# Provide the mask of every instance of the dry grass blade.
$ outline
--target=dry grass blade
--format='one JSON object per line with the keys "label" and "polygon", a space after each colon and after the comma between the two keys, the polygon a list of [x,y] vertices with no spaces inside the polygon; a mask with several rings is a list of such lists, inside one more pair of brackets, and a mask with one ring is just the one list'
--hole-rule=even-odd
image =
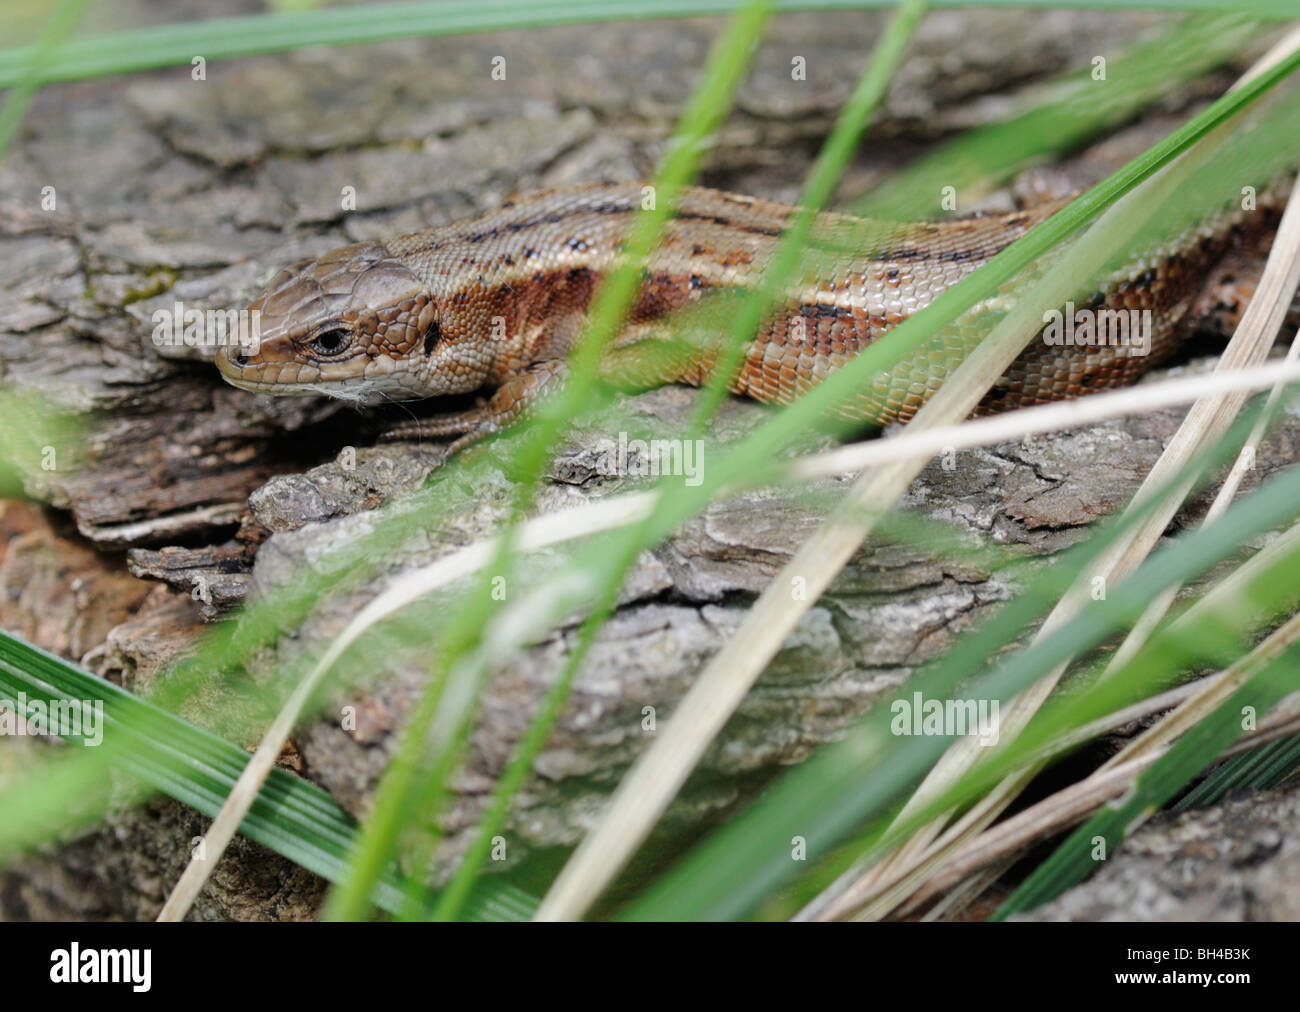
{"label": "dry grass blade", "polygon": [[[906,460],[874,467],[861,475],[833,515],[811,536],[759,597],[731,638],[700,675],[655,743],[638,759],[620,785],[598,826],[578,847],[538,909],[537,919],[571,919],[581,916],[648,834],[711,742],[803,616],[924,467],[924,460]],[[1072,246],[1034,287],[1035,298],[1022,297],[908,425],[913,433],[954,425],[968,417],[986,393],[1042,328],[1041,304],[1061,305],[1073,293],[1078,276],[1091,276],[1109,256],[1109,246],[1086,239]],[[1161,173],[1118,200],[1095,221],[1088,235],[1103,235],[1144,220],[1152,192],[1170,189],[1173,176]],[[797,600],[789,589],[795,585],[802,590]]]}
{"label": "dry grass blade", "polygon": [[[1032,768],[1010,776],[959,820],[960,833],[949,832],[937,843],[943,826],[941,819],[919,831],[892,854],[867,869],[853,868],[800,915],[828,920],[853,915],[869,919],[888,915],[943,857],[943,851],[982,831],[1000,814],[1033,774]],[[1293,197],[1287,207],[1257,292],[1216,366],[1218,371],[1242,369],[1264,361],[1283,323],[1300,279],[1300,204]],[[1134,570],[1155,545],[1190,489],[1185,486],[1165,499],[1137,529],[1114,546],[1053,609],[1037,635],[1040,639],[1074,615],[1093,579],[1116,581]],[[1136,494],[1133,503],[1143,503],[1207,446],[1223,435],[1245,402],[1245,394],[1234,393],[1198,400]],[[903,816],[954,783],[978,759],[967,740],[954,745],[943,757],[903,811]],[[1018,734],[1049,695],[1067,666],[1062,664],[1013,701],[1003,725],[1010,734]],[[1236,86],[1300,48],[1300,30],[1294,31],[1268,53]]]}
{"label": "dry grass blade", "polygon": [[[1278,382],[1300,382],[1299,362],[1283,372],[1271,367],[1179,379],[1144,386],[1141,391],[1122,390],[928,431],[908,431],[888,441],[874,440],[796,459],[789,466],[787,476],[792,479],[831,477],[889,461],[924,461],[940,450],[971,448],[1122,416],[1155,406],[1187,403],[1208,392],[1262,388]],[[204,839],[205,861],[192,860],[160,915],[162,921],[182,918],[252,804],[309,701],[339,657],[368,630],[416,600],[480,569],[493,555],[493,542],[484,540],[404,574],[360,611],[335,639],[280,710]],[[635,493],[529,520],[520,529],[520,548],[527,552],[637,523],[655,504],[654,493]]]}
{"label": "dry grass blade", "polygon": [[[478,570],[494,556],[494,541],[477,543],[405,575],[367,605],[332,642],[279,711],[232,790],[158,916],[158,921],[177,921],[183,919],[251,807],[276,760],[311,699],[338,658],[370,628],[428,592]],[[521,531],[519,543],[523,550],[536,549],[636,521],[653,504],[652,496],[641,494],[601,503],[583,510],[580,518],[561,513],[533,520]]]}
{"label": "dry grass blade", "polygon": [[[887,899],[899,906],[888,911],[898,915],[913,909],[959,881],[958,867],[966,874],[980,871],[984,865],[1010,857],[1020,848],[1053,831],[1073,824],[1095,810],[1101,803],[1124,794],[1140,773],[1162,756],[1172,741],[1217,707],[1263,666],[1267,665],[1300,638],[1300,616],[1294,616],[1249,653],[1222,672],[1140,704],[1078,730],[1053,745],[1049,755],[1126,722],[1117,718],[1127,714],[1131,718],[1163,709],[1177,696],[1185,696],[1176,709],[1089,777],[1006,821],[976,835],[969,830],[974,821],[969,814],[947,829],[917,864],[874,901],[851,915],[854,920],[877,920]],[[1290,706],[1276,708],[1249,739],[1224,752],[1224,757],[1287,735],[1296,717]],[[1022,785],[1036,765],[1005,779],[998,787],[1005,793],[1008,784]]]}
{"label": "dry grass blade", "polygon": [[1245,657],[1201,686],[1198,692],[1120,751],[1100,768],[1105,770],[1133,759],[1143,757],[1167,745],[1220,706],[1254,673],[1265,664],[1277,658],[1300,639],[1300,613],[1297,613],[1276,629]]}
{"label": "dry grass blade", "polygon": [[[787,478],[831,477],[889,461],[926,461],[940,450],[970,448],[1121,416],[1159,405],[1186,403],[1208,392],[1262,388],[1278,382],[1300,382],[1299,362],[1283,372],[1269,368],[1178,379],[1144,386],[1141,391],[1123,390],[929,431],[909,431],[893,439],[869,441],[798,459],[789,464]],[[248,811],[308,703],[338,658],[368,630],[416,600],[478,570],[492,558],[494,542],[484,540],[404,574],[360,611],[336,638],[281,708],[196,853],[206,854],[205,860],[193,859],[160,914],[159,920],[182,919]],[[529,520],[521,527],[519,547],[527,552],[637,523],[655,506],[654,493],[635,493]]]}
{"label": "dry grass blade", "polygon": [[1207,614],[1230,614],[1229,603],[1236,603],[1234,619],[1243,631],[1248,631],[1252,623],[1259,624],[1251,603],[1243,598],[1242,591],[1264,568],[1273,565],[1278,559],[1288,557],[1300,544],[1300,524],[1296,524],[1266,545],[1230,574],[1215,584],[1200,598],[1170,624],[1169,631],[1172,636],[1190,636]]}
{"label": "dry grass blade", "polygon": [[[989,444],[1034,431],[1044,431],[1152,406],[1153,386],[1135,397],[1132,390],[1090,399],[1098,404],[1054,405],[1017,414],[1027,416],[1018,421],[992,419],[957,427],[1038,327],[1028,306],[1012,313],[945,385],[945,396],[928,404],[900,439],[847,448],[798,465],[800,477],[877,465],[859,479],[842,513],[827,523],[792,561],[785,572],[806,573],[814,601],[873,527],[875,518],[890,507],[937,449]],[[192,860],[159,916],[159,920],[182,918],[233,836],[307,704],[338,657],[369,628],[418,597],[480,568],[491,556],[491,542],[466,548],[425,568],[408,573],[359,613],[295,690],[274,721],[197,852],[207,857]],[[774,589],[783,586],[779,576],[746,620],[766,633],[748,643],[742,677],[730,678],[719,664],[732,662],[724,649],[682,704],[679,716],[694,708],[703,720],[696,726],[675,719],[657,748],[680,738],[678,757],[650,795],[658,806],[640,805],[650,820],[622,838],[623,856],[647,830],[803,612]],[[635,494],[528,522],[521,533],[521,548],[542,547],[636,522],[654,502],[653,494]],[[1250,376],[1227,381],[1223,389],[1243,389],[1266,378]],[[1184,390],[1168,389],[1170,403],[1186,397],[1195,380]],[[1207,390],[1222,381],[1199,378]],[[1108,214],[1119,212],[1126,201],[1121,200]],[[584,910],[594,893],[578,903]]]}
{"label": "dry grass blade", "polygon": [[[1255,454],[1267,430],[1285,389],[1285,384],[1279,383],[1271,391],[1263,414],[1252,431],[1202,521],[1202,526],[1214,522],[1226,511],[1235,497],[1245,476],[1253,467]],[[1134,656],[1149,637],[1175,600],[1182,585],[1174,584],[1158,595],[1132,628],[1109,662],[1103,677],[1110,677]],[[1286,360],[1289,366],[1300,359],[1300,332],[1292,341]]]}
{"label": "dry grass blade", "polygon": [[[958,887],[970,876],[980,876],[990,866],[1011,862],[1032,844],[1081,822],[1103,804],[1126,793],[1139,775],[1159,758],[1169,746],[1162,745],[1140,756],[1098,771],[1005,820],[966,843],[946,858],[926,883],[898,913],[906,916],[934,898]],[[1250,740],[1237,743],[1216,757],[1218,761],[1300,732],[1300,700],[1291,697],[1262,720]]]}

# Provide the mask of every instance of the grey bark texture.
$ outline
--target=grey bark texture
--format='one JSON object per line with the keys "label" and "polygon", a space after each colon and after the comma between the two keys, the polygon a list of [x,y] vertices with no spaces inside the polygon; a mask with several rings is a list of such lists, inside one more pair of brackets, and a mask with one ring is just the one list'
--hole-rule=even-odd
{"label": "grey bark texture", "polygon": [[1275,921],[1284,922],[1300,920],[1300,791],[1294,783],[1285,788],[1228,799],[1219,804],[1173,817],[1161,815],[1137,832],[1094,876],[1054,901],[1015,919],[1034,921],[1199,921],[1212,922]]}
{"label": "grey bark texture", "polygon": [[[720,23],[703,20],[495,34],[308,52],[210,66],[201,83],[186,68],[43,90],[0,172],[0,364],[8,387],[42,392],[89,420],[83,439],[59,448],[60,467],[28,490],[46,509],[13,503],[3,515],[8,541],[0,568],[2,625],[133,689],[147,688],[169,660],[189,650],[206,623],[284,582],[369,526],[369,512],[416,489],[442,460],[437,446],[373,445],[396,412],[357,414],[333,401],[259,398],[224,386],[202,350],[154,347],[150,314],[179,300],[198,310],[242,307],[279,266],[347,242],[421,228],[491,206],[516,189],[649,175]],[[655,838],[664,855],[845,727],[1127,498],[1156,458],[1181,416],[1168,411],[936,460],[914,484],[901,509],[945,526],[975,561],[881,537],[868,543],[808,614],[686,786]],[[799,491],[755,490],[712,507],[638,562],[504,831],[514,860],[574,843],[591,827],[619,777],[646,745],[645,707],[662,723],[753,600],[817,523],[844,480]],[[1149,15],[933,12],[844,186],[854,193],[953,131],[1001,117],[1024,89],[1162,22]],[[780,17],[708,158],[703,183],[791,201],[883,21],[875,13]],[[155,914],[207,820],[161,799],[8,869],[0,879],[0,917],[142,918]],[[300,730],[286,763],[327,789],[346,810],[362,816],[430,659],[399,650],[333,704],[356,707],[356,728],[343,731],[335,707]],[[507,662],[488,686],[444,826],[441,873],[466,846],[491,788],[576,639],[572,622]],[[495,461],[509,443],[483,451],[487,466],[473,477],[445,481],[442,524],[379,579],[337,598],[249,668],[253,683],[267,681],[332,634],[397,573],[489,534],[505,514],[512,481]],[[255,919],[312,917],[323,892],[319,880],[242,840],[204,892],[192,917]],[[635,481],[598,474],[596,423],[578,429],[557,454],[538,508],[549,511],[637,487]],[[670,388],[618,399],[618,408],[658,432],[686,419],[697,393]],[[1300,420],[1290,416],[1262,448],[1249,487],[1294,459]],[[720,446],[751,430],[766,409],[732,400],[709,435]],[[0,741],[0,780],[22,767],[25,751]],[[1226,84],[1228,71],[1182,96],[1188,104]],[[793,84],[790,60],[807,56],[807,81]],[[56,188],[58,212],[40,210],[42,187]],[[506,56],[507,80],[490,80],[491,59]],[[355,186],[357,211],[341,211],[340,194]],[[1193,523],[1207,504],[1202,498],[1177,521]],[[810,433],[804,449],[830,444]]]}

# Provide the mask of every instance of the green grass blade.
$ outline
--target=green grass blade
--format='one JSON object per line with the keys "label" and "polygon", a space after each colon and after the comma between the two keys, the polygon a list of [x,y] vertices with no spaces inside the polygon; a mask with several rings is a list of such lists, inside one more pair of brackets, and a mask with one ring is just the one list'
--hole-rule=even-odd
{"label": "green grass blade", "polygon": [[[213,657],[219,658],[223,665],[240,654],[240,650],[234,647],[229,636],[219,633],[213,638],[214,646],[209,650],[205,648],[200,662],[188,666],[187,671],[192,674],[199,672]],[[269,602],[260,609],[261,618],[258,617],[259,612],[250,613],[249,625],[255,633],[251,640],[256,641],[263,632],[269,637],[275,632],[280,620],[291,621],[283,612],[276,612],[277,605]],[[716,493],[719,483],[713,483],[700,499],[675,501],[668,513],[680,516],[689,515],[689,511],[697,509],[708,501],[708,497]],[[815,416],[815,412],[824,411],[830,400],[823,399],[806,405],[802,416],[794,416],[787,422],[783,422],[787,427],[784,431],[800,431],[799,426],[806,424],[807,419]],[[752,463],[758,463],[772,454],[773,442],[761,445],[757,443],[748,445]],[[771,440],[783,430],[778,428],[766,430],[766,439]],[[492,8],[490,1],[474,5],[478,10],[485,11]],[[732,463],[737,472],[746,466],[739,462],[743,459],[739,457]],[[858,372],[858,382],[869,373],[865,365]],[[192,45],[186,52],[185,63],[193,52],[202,50],[201,46],[197,51]],[[368,18],[380,8],[368,7],[364,9]],[[840,397],[850,389],[847,383],[840,386]],[[907,332],[915,335],[918,341],[924,336],[920,330]],[[0,60],[0,74],[9,65]],[[438,5],[445,12],[453,5]],[[303,803],[304,799],[299,798],[295,795],[294,803]],[[426,501],[431,502],[436,500],[436,496],[429,496]],[[665,529],[662,523],[657,525],[660,532]],[[360,41],[353,36],[346,41]],[[177,26],[188,30],[193,26]],[[978,289],[978,285],[969,291],[973,292]],[[515,21],[511,24],[516,26],[521,22]],[[421,5],[429,8],[435,5]],[[470,5],[460,5],[466,9]],[[173,684],[181,684],[182,679]],[[823,3],[815,6],[828,6]],[[900,349],[900,354],[906,353]],[[87,764],[81,764],[84,769]]]}
{"label": "green grass blade", "polygon": [[1177,813],[1218,803],[1230,793],[1238,790],[1261,791],[1275,787],[1300,768],[1300,734],[1266,744],[1249,752],[1231,757],[1219,765],[1203,780],[1170,807],[1172,812]]}
{"label": "green grass blade", "polygon": [[1238,57],[1243,47],[1259,34],[1260,22],[1241,17],[1199,16],[1181,21],[1166,32],[1109,60],[1105,82],[1092,79],[1091,66],[1042,85],[1047,99],[1006,120],[964,132],[883,180],[845,210],[869,218],[940,217],[947,213],[940,202],[946,187],[953,187],[961,211],[968,201],[1052,154],[1067,151],[1109,129],[1120,126],[1151,103],[1173,93],[1195,77]]}
{"label": "green grass blade", "polygon": [[[36,76],[34,84],[75,80],[187,64],[198,54],[211,61],[294,50],[309,46],[347,45],[429,35],[448,35],[605,21],[671,18],[735,13],[742,0],[567,0],[550,4],[524,0],[423,0],[416,2],[341,6],[321,10],[213,19],[137,29],[73,39]],[[1281,19],[1295,16],[1292,0],[1143,0],[1141,8],[1174,12],[1212,11]],[[882,9],[894,6],[893,0],[782,0],[774,5],[780,11]],[[34,46],[0,52],[0,89],[19,83],[31,59]],[[1059,0],[983,0],[978,7],[1059,8]],[[1132,10],[1131,0],[1078,0],[1074,6],[1096,10]],[[939,0],[931,6],[953,8],[973,6],[968,0]]]}
{"label": "green grass blade", "polygon": [[[800,410],[809,410],[809,402],[824,403],[821,399],[829,399],[854,389],[854,379],[861,383],[861,376],[874,366],[879,367],[882,359],[892,359],[905,353],[906,345],[903,334],[918,333],[921,327],[920,318],[941,304],[947,309],[948,305],[945,299],[963,286],[963,282],[936,301],[936,305],[928,308],[896,329],[891,336],[891,341],[874,345],[834,374],[816,391],[803,400],[781,413],[765,427],[765,431],[786,423],[792,417],[798,417]],[[1108,186],[1123,185],[1121,181],[1127,173],[1133,173],[1133,180],[1154,170],[1162,157],[1166,159],[1174,152],[1183,148],[1199,135],[1198,131],[1209,129],[1209,121],[1197,119],[1183,128],[1154,149],[1118,173],[1083,200],[1105,200]],[[690,502],[692,494],[687,491],[671,502],[665,502],[663,508],[655,512],[656,537],[672,529],[676,522],[684,517],[676,512],[678,505]],[[1078,202],[1062,213],[1067,218],[1058,224],[1055,218],[1047,227],[1057,224],[1063,236],[1073,229],[1069,216],[1071,209],[1081,217],[1087,213],[1087,208]],[[1233,106],[1242,93],[1238,92],[1226,97],[1227,104],[1220,107],[1225,119],[1232,113],[1226,111]],[[608,553],[606,559],[625,560],[628,553],[617,549]],[[977,289],[981,286],[978,279],[980,271],[965,280],[975,282],[969,287]],[[1021,242],[1030,242],[1043,230],[1039,229],[1024,238]],[[574,602],[566,601],[561,603],[557,602],[557,610],[573,606]],[[951,310],[954,317],[962,309],[959,298],[953,300],[958,306]],[[1284,70],[1280,67],[1274,81],[1279,80],[1289,71],[1289,67]],[[1000,256],[1014,255],[1019,243]],[[771,455],[773,443],[768,443],[762,453]],[[722,465],[723,469],[739,455],[734,453]],[[753,445],[755,441],[751,439],[742,449]],[[707,497],[711,491],[707,489],[700,494]],[[1042,239],[1043,243],[1050,243],[1051,239]],[[901,344],[890,347],[895,340]],[[913,324],[913,329],[909,330],[908,323]],[[981,270],[988,270],[992,263]],[[587,563],[594,561],[588,558]]]}
{"label": "green grass blade", "polygon": [[[243,749],[9,634],[0,631],[0,698],[15,703],[24,695],[30,708],[59,701],[78,705],[78,713],[87,715],[86,704],[103,706],[102,745],[107,761],[174,799],[210,817],[216,814],[249,757]],[[320,788],[279,768],[273,770],[239,832],[331,882],[344,875],[357,824]],[[468,901],[468,919],[527,919],[536,901],[511,886],[487,884]],[[12,854],[39,841],[39,822],[30,818],[0,820],[0,854]],[[374,901],[384,909],[397,910],[402,900],[395,875],[390,872],[375,886]],[[87,736],[69,734],[68,739],[78,746]]]}
{"label": "green grass blade", "polygon": [[61,50],[88,7],[89,0],[61,0],[35,44],[12,56],[7,77],[0,86],[10,89],[0,110],[0,157],[4,153],[17,131],[32,99],[55,63]]}
{"label": "green grass blade", "polygon": [[[796,220],[783,238],[759,288],[747,297],[731,335],[730,346],[695,409],[686,438],[699,434],[727,394],[728,383],[750,338],[779,291],[780,282],[798,267],[816,211],[828,202],[871,117],[889,86],[926,7],[922,0],[903,0],[878,44],[805,183]],[[587,618],[555,684],[551,687],[493,796],[492,804],[436,912],[439,919],[454,919],[515,796],[522,787],[533,760],[543,746],[569,692],[573,680],[603,624],[613,612],[625,573],[646,539],[646,523],[627,536],[622,554],[607,568],[592,614]]]}
{"label": "green grass blade", "polygon": [[[762,799],[706,841],[627,910],[628,919],[723,919],[741,916],[778,885],[801,870],[790,858],[790,839],[796,835],[805,838],[810,856],[826,851],[869,816],[879,819],[944,750],[949,738],[906,738],[901,745],[889,732],[889,707],[881,704],[844,741],[821,752],[771,786]],[[970,673],[1012,639],[1066,589],[1076,572],[1146,514],[1141,507],[1105,527],[1032,582],[993,617],[907,686],[907,693],[920,690],[926,698],[947,698],[960,683],[966,698],[1008,699],[1061,661],[1092,649],[1114,630],[1136,617],[1160,588],[1195,576],[1231,553],[1247,533],[1272,529],[1295,516],[1300,472],[1288,472],[1236,505],[1217,523],[1193,532],[1150,558],[1135,574],[1110,590],[1104,609],[1087,611],[1029,648],[1013,654],[987,675],[972,679]],[[1249,430],[1250,417],[1241,419],[1203,464],[1225,458]],[[890,741],[887,777],[881,768]]]}
{"label": "green grass blade", "polygon": [[1296,689],[1295,669],[1300,659],[1300,647],[1294,647],[1253,675],[1243,686],[1211,714],[1196,724],[1147,770],[1143,772],[1121,803],[1105,806],[1075,832],[1019,886],[991,919],[1002,920],[1014,913],[1026,911],[1054,899],[1070,887],[1086,878],[1097,867],[1095,855],[1104,840],[1103,857],[1113,854],[1122,840],[1152,813],[1167,802],[1205,767],[1206,756],[1215,756],[1241,737],[1243,708],[1250,707],[1263,714],[1279,700]]}
{"label": "green grass blade", "polygon": [[570,356],[568,381],[556,396],[548,398],[531,421],[528,437],[515,465],[521,474],[510,522],[491,563],[483,571],[478,592],[472,591],[449,625],[436,653],[437,669],[418,703],[377,793],[373,811],[365,824],[352,875],[335,892],[325,914],[331,918],[354,919],[364,912],[373,883],[394,852],[400,827],[412,823],[416,812],[435,809],[466,734],[470,712],[455,715],[453,729],[433,745],[436,754],[427,757],[426,736],[439,708],[447,678],[457,670],[466,681],[476,681],[491,661],[488,653],[478,648],[488,622],[498,610],[490,589],[492,577],[503,575],[509,584],[515,562],[514,537],[557,437],[572,416],[586,404],[597,381],[600,354],[630,306],[640,283],[640,268],[670,216],[679,192],[694,176],[704,144],[730,110],[733,95],[757,45],[771,9],[767,0],[751,0],[736,14],[717,43],[655,178],[655,205],[637,216],[626,244],[627,260],[602,283],[594,298],[588,326]]}

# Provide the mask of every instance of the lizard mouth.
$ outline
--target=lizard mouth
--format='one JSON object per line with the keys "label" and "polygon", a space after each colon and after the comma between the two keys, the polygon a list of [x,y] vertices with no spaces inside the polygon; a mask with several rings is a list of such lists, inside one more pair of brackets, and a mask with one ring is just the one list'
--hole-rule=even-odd
{"label": "lizard mouth", "polygon": [[327,381],[317,366],[293,361],[266,361],[256,356],[251,356],[238,349],[223,348],[218,349],[214,362],[225,380],[235,387],[253,392],[281,395],[305,395],[315,393],[333,393],[333,388],[347,384],[347,377]]}
{"label": "lizard mouth", "polygon": [[283,396],[323,395],[361,405],[379,404],[394,400],[417,399],[428,395],[416,385],[410,389],[399,375],[361,375],[347,363],[333,363],[322,365],[297,361],[267,361],[240,353],[239,349],[219,348],[214,362],[226,382],[240,389],[255,393]]}

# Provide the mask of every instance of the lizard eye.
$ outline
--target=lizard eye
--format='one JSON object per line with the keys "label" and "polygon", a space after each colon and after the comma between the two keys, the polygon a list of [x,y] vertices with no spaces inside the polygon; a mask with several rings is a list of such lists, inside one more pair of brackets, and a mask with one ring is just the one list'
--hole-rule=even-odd
{"label": "lizard eye", "polygon": [[312,348],[324,355],[332,355],[336,354],[345,348],[349,342],[349,336],[344,330],[336,329],[324,332],[311,342]]}

